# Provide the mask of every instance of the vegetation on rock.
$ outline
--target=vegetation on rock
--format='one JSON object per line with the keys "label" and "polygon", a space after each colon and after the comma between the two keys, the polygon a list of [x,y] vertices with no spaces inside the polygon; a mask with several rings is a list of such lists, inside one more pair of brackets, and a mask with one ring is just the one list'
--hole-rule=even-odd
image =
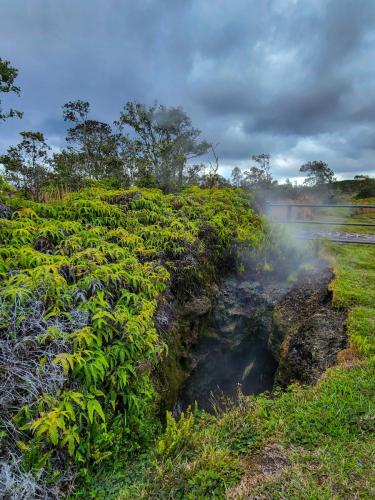
{"label": "vegetation on rock", "polygon": [[247,196],[233,189],[215,190],[190,189],[178,195],[165,195],[154,189],[107,190],[97,187],[70,194],[60,202],[39,203],[3,193],[2,200],[12,211],[8,218],[0,218],[0,273],[1,361],[2,447],[11,455],[17,448],[22,454],[23,467],[36,473],[43,468],[47,472],[48,480],[64,482],[74,473],[87,474],[88,469],[110,458],[129,455],[150,439],[157,424],[155,417],[157,396],[151,375],[153,368],[165,357],[168,347],[162,334],[155,329],[154,317],[165,290],[175,281],[186,284],[181,296],[195,286],[205,287],[205,279],[212,276],[228,259],[235,260],[242,246],[259,247],[263,242],[262,221],[251,209]]}

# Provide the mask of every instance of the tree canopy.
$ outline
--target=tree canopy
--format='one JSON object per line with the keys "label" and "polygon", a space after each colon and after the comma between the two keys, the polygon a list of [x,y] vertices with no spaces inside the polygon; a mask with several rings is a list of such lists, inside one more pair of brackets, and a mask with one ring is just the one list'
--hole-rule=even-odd
{"label": "tree canopy", "polygon": [[303,184],[310,186],[314,186],[332,183],[335,180],[334,175],[334,171],[330,168],[326,162],[319,160],[320,161],[314,160],[316,161],[310,161],[300,167],[300,172],[307,173],[307,176]]}
{"label": "tree canopy", "polygon": [[45,141],[44,135],[40,132],[26,131],[20,133],[22,140],[15,146],[9,147],[5,155],[0,156],[0,161],[5,167],[5,172],[11,182],[19,189],[23,189],[25,192],[38,199],[42,189],[49,177],[49,156],[48,158],[50,148]]}
{"label": "tree canopy", "polygon": [[184,181],[184,177],[187,173],[187,162],[208,152],[211,146],[208,142],[200,139],[201,131],[193,127],[190,119],[181,107],[168,107],[156,103],[150,107],[134,102],[127,102],[122,111],[116,124],[122,132],[127,126],[134,137],[129,139],[135,157],[135,161],[139,176],[155,178],[158,185],[165,190],[171,190],[181,187]]}
{"label": "tree canopy", "polygon": [[[0,98],[1,94],[7,94],[12,93],[16,95],[20,95],[20,88],[14,84],[18,74],[18,70],[12,66],[10,62],[1,58],[0,57]],[[0,100],[0,121],[4,121],[8,118],[15,117],[21,118],[23,114],[19,111],[15,110],[11,108],[7,111],[3,110],[2,106],[2,102],[1,97]]]}

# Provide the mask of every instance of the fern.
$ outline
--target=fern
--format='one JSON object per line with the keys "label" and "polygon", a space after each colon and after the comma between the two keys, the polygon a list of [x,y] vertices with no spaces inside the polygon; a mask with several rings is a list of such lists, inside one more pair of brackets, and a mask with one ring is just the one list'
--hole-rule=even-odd
{"label": "fern", "polygon": [[[239,192],[229,189],[215,190],[189,189],[178,195],[164,195],[156,189],[108,190],[96,187],[69,194],[59,202],[41,203],[11,197],[6,201],[14,210],[13,219],[0,219],[0,327],[5,331],[13,329],[15,324],[30,333],[28,313],[35,307],[36,297],[41,307],[40,329],[35,335],[35,365],[40,371],[51,361],[53,369],[60,374],[64,383],[54,394],[47,392],[35,396],[33,402],[20,408],[13,417],[22,435],[20,445],[31,462],[39,467],[62,456],[62,449],[83,468],[106,459],[123,448],[137,448],[137,440],[142,440],[153,401],[157,400],[150,373],[169,349],[156,330],[154,319],[157,307],[170,281],[189,280],[202,287],[209,274],[231,251],[234,256],[243,246],[262,244],[262,221],[250,210],[248,200]],[[175,423],[169,417],[169,434],[164,439],[162,454],[171,456],[184,446],[192,425],[192,416]],[[116,204],[119,197],[125,200],[124,205]]]}

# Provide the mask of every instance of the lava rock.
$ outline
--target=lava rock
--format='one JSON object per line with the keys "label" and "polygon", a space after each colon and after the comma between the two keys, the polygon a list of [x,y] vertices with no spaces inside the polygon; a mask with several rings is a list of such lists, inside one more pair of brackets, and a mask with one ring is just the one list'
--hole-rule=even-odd
{"label": "lava rock", "polygon": [[204,296],[202,297],[194,298],[189,302],[184,305],[184,314],[187,315],[198,316],[202,316],[206,314],[210,311],[211,307],[211,302],[209,298]]}
{"label": "lava rock", "polygon": [[0,218],[6,219],[10,219],[12,214],[12,212],[11,208],[4,204],[0,202]]}
{"label": "lava rock", "polygon": [[274,356],[278,360],[279,364],[275,379],[278,385],[285,386],[296,380],[309,384],[315,383],[324,371],[335,363],[338,352],[346,346],[347,338],[345,326],[346,316],[346,311],[336,309],[332,306],[329,290],[329,284],[333,277],[333,273],[330,267],[326,266],[301,274],[296,284],[277,305],[274,310],[271,334],[269,340],[269,346]]}

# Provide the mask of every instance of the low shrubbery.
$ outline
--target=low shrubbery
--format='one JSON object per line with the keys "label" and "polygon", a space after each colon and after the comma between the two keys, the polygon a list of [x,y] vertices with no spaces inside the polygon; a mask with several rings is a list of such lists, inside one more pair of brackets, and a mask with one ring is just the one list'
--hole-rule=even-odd
{"label": "low shrubbery", "polygon": [[154,325],[154,316],[166,288],[175,282],[184,285],[175,287],[180,296],[196,287],[204,287],[206,278],[213,278],[219,266],[224,266],[228,259],[233,262],[241,247],[257,247],[263,242],[262,221],[251,209],[248,198],[234,189],[208,190],[193,188],[178,195],[163,195],[160,191],[134,188],[126,191],[114,191],[92,188],[67,196],[62,202],[38,203],[2,193],[3,202],[12,209],[11,217],[0,219],[0,317],[1,343],[0,347],[2,424],[1,445],[10,469],[16,462],[18,468],[38,474],[43,468],[45,481],[64,484],[77,473],[87,477],[89,469],[106,460],[128,455],[142,447],[154,434],[159,421],[154,417],[157,398],[151,376],[153,368],[163,359],[168,347]]}

